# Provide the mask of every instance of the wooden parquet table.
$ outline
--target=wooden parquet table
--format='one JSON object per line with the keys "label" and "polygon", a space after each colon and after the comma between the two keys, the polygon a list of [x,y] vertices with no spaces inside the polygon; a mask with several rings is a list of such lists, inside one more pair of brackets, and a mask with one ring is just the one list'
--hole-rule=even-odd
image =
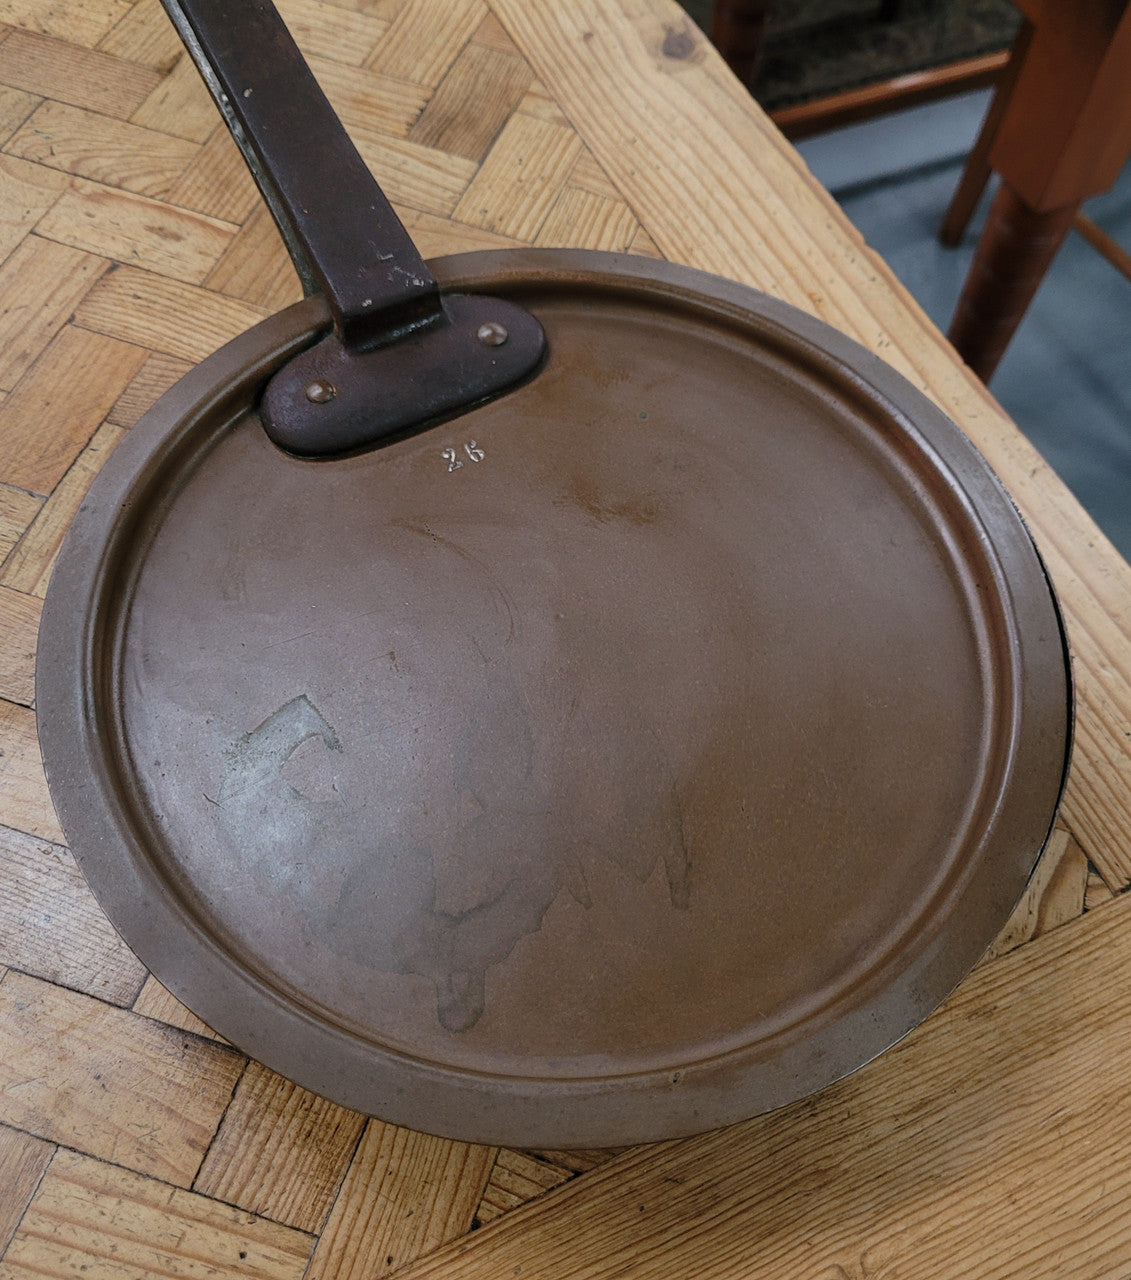
{"label": "wooden parquet table", "polygon": [[0,0],[0,352],[0,1277],[204,1276],[359,1280],[405,1269],[413,1276],[865,1277],[1126,1276],[1131,1270],[1131,783],[1131,571],[806,172],[705,41],[669,0],[283,0],[281,7],[334,103],[426,255],[487,246],[572,245],[663,256],[748,282],[817,314],[882,354],[952,414],[990,459],[1030,522],[1066,608],[1078,676],[1078,742],[1061,822],[1027,897],[985,964],[908,1040],[838,1086],[779,1113],[691,1140],[617,1153],[520,1152],[467,1146],[396,1129],[331,1106],[243,1058],[173,1001],[118,940],[79,876],[51,808],[36,742],[32,667],[41,602],[62,534],[99,465],[161,391],[213,348],[300,294],[288,260],[229,139],[156,0]]}

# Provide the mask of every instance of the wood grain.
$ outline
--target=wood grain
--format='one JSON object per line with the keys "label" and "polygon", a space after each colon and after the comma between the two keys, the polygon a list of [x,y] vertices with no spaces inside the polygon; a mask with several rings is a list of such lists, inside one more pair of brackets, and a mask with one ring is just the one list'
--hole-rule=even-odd
{"label": "wood grain", "polygon": [[507,1212],[534,1199],[570,1179],[574,1175],[570,1171],[530,1153],[500,1148],[475,1216],[480,1225],[493,1221]]}
{"label": "wood grain", "polygon": [[0,1257],[2,1257],[17,1227],[49,1164],[55,1149],[53,1145],[0,1124],[0,1188],[4,1189],[0,1197]]}
{"label": "wood grain", "polygon": [[540,247],[575,247],[615,252],[628,251],[639,228],[631,211],[622,200],[609,198],[569,184],[562,191],[538,233],[534,244]]}
{"label": "wood grain", "polygon": [[416,142],[475,161],[481,160],[525,94],[532,79],[528,64],[518,56],[476,43],[466,46],[438,87],[409,135]]}
{"label": "wood grain", "polygon": [[202,213],[225,222],[242,224],[259,202],[259,194],[242,156],[225,126],[218,125],[203,146],[196,149],[194,158],[168,190],[166,198],[170,204]]}
{"label": "wood grain", "polygon": [[379,15],[342,6],[319,4],[311,0],[281,0],[277,6],[302,51],[309,57],[318,57],[348,65],[361,66],[389,28],[389,20]]}
{"label": "wood grain", "polygon": [[232,1050],[64,988],[9,970],[0,984],[0,1121],[47,1139],[61,1142],[96,1157],[184,1187],[191,1184],[245,1062]]}
{"label": "wood grain", "polygon": [[214,131],[219,117],[211,98],[190,58],[182,52],[170,73],[162,79],[132,115],[130,120],[139,125],[196,143],[204,143]]}
{"label": "wood grain", "polygon": [[1085,890],[1085,911],[1091,911],[1110,902],[1114,895],[1101,876],[1093,869],[1089,867]]}
{"label": "wood grain", "polygon": [[211,1280],[216,1277],[245,1277],[256,1280],[300,1280],[312,1244],[309,1236],[198,1195],[89,1158],[72,1150],[59,1150],[55,1156],[0,1265],[1,1280],[39,1280],[43,1277],[83,1276],[85,1280],[151,1280],[157,1276],[180,1280]]}
{"label": "wood grain", "polygon": [[35,648],[42,605],[36,598],[0,585],[0,697],[30,707],[34,700]]}
{"label": "wood grain", "polygon": [[[0,429],[0,531],[0,763],[0,959],[0,1118],[17,1127],[0,1128],[0,1237],[16,1228],[0,1276],[296,1276],[316,1277],[355,1280],[406,1267],[410,1276],[803,1275],[825,1280],[887,1276],[1123,1275],[1131,1249],[1124,1152],[1131,1135],[1121,1088],[1131,1062],[1119,996],[1127,960],[1127,900],[1112,893],[1131,883],[1129,580],[1125,566],[843,218],[674,4],[654,0],[282,0],[284,16],[425,255],[525,244],[582,244],[674,258],[766,288],[843,329],[886,357],[960,421],[1020,500],[1066,602],[1080,681],[1080,733],[1062,826],[990,958],[939,1014],[890,1054],[817,1099],[729,1131],[639,1152],[494,1152],[364,1122],[238,1056],[145,971],[109,931],[66,849],[46,791],[30,706],[30,636],[62,535],[107,454],[162,392],[195,362],[297,294],[293,273],[234,145],[157,0],[0,0],[0,93]],[[41,493],[4,479],[15,465],[40,472]],[[77,380],[66,356],[88,354]],[[71,380],[101,387],[86,400]]]}
{"label": "wood grain", "polygon": [[49,100],[41,105],[7,144],[6,152],[45,166],[103,183],[110,182],[125,190],[152,197],[166,196],[200,151],[197,144],[123,121],[108,120],[88,110]]}
{"label": "wood grain", "polygon": [[339,118],[351,134],[404,138],[409,135],[429,99],[427,90],[417,84],[393,79],[362,68],[347,65],[325,58],[309,57],[309,64]]}
{"label": "wood grain", "polygon": [[518,113],[507,123],[454,212],[456,219],[521,240],[533,241],[554,204],[561,188],[582,150],[577,138],[568,128]]}
{"label": "wood grain", "polygon": [[355,139],[358,150],[390,201],[427,212],[443,215],[451,213],[475,173],[475,164],[463,158],[420,145],[407,139],[374,137],[359,134]]}
{"label": "wood grain", "polygon": [[23,123],[42,100],[39,96],[13,89],[0,83],[0,145],[3,145],[19,126]]}
{"label": "wood grain", "polygon": [[209,288],[254,304],[273,312],[301,299],[302,291],[299,279],[280,235],[266,207],[260,204],[252,211],[207,278],[206,283]]}
{"label": "wood grain", "polygon": [[472,39],[474,43],[506,53],[518,55],[519,51],[493,12],[488,12],[477,28]]}
{"label": "wood grain", "polygon": [[136,1013],[206,1038],[226,1042],[171,994],[157,979],[150,975],[146,980],[132,1007]]}
{"label": "wood grain", "polygon": [[68,0],[58,3],[47,4],[37,0],[0,0],[0,21],[23,30],[56,37],[78,46],[93,48],[99,41],[129,10],[129,0]]}
{"label": "wood grain", "polygon": [[76,179],[36,224],[37,234],[83,250],[122,261],[177,280],[192,283],[202,282],[238,230],[231,224],[98,183]]}
{"label": "wood grain", "polygon": [[146,354],[142,348],[68,325],[55,336],[31,371],[20,382],[0,408],[0,432],[7,433],[14,444],[6,449],[0,468],[0,479],[35,493],[48,494],[55,488],[144,362]]}
{"label": "wood grain", "polygon": [[365,1117],[329,1102],[288,1081],[254,1061],[248,1065],[194,1183],[194,1190],[312,1233],[320,1232],[365,1126]]}
{"label": "wood grain", "polygon": [[610,178],[589,151],[585,149],[579,157],[570,173],[569,181],[570,187],[576,187],[588,192],[614,200],[621,200],[621,194]]}
{"label": "wood grain", "polygon": [[[1065,819],[1110,888],[1118,892],[1131,884],[1131,853],[1121,833],[1126,831],[1127,790],[1131,783],[1131,753],[1127,749],[1127,695],[1124,685],[1128,682],[1126,644],[1119,644],[1120,624],[1127,625],[1117,612],[1114,617],[1101,612],[1107,601],[1097,593],[1077,604],[1069,597],[1069,633],[1076,653],[1076,716],[1074,762],[1063,804]],[[1056,558],[1063,569],[1069,569],[1069,556]],[[1089,605],[1086,618],[1082,611],[1084,603]],[[1089,589],[1080,583],[1082,597]],[[1096,541],[1104,542],[1097,529]]]}
{"label": "wood grain", "polygon": [[159,0],[137,0],[102,39],[97,47],[105,52],[156,71],[163,76],[171,70],[183,54],[183,46]]}
{"label": "wood grain", "polygon": [[600,1149],[538,1150],[529,1153],[574,1175],[588,1172],[623,1154],[631,1148],[605,1148]]}
{"label": "wood grain", "polygon": [[161,76],[156,70],[110,53],[78,47],[63,40],[17,29],[0,46],[0,83],[48,97],[58,104],[66,104],[125,120],[140,107],[159,82]]}
{"label": "wood grain", "polygon": [[136,1000],[147,976],[144,966],[132,954],[100,909],[68,849],[0,826],[0,962],[43,980],[80,991],[112,1004],[128,1007]]}
{"label": "wood grain", "polygon": [[635,235],[630,248],[630,252],[644,256],[659,258],[664,257],[656,244],[643,228],[640,228]]}
{"label": "wood grain", "polygon": [[991,960],[1012,950],[1024,943],[1078,917],[1084,911],[1088,874],[1087,858],[1066,829],[1058,828],[1054,833],[1036,868],[1024,895],[1004,928],[987,953],[986,960]]}
{"label": "wood grain", "polygon": [[158,352],[196,363],[267,315],[265,309],[130,267],[121,267],[100,281],[83,300],[75,314],[76,324]]}
{"label": "wood grain", "polygon": [[69,186],[67,178],[61,174],[12,156],[0,155],[0,255],[5,257],[14,250]]}
{"label": "wood grain", "polygon": [[423,256],[429,258],[446,254],[467,252],[480,249],[493,249],[514,247],[521,243],[512,238],[504,236],[446,218],[409,209],[399,211],[403,222]]}
{"label": "wood grain", "polygon": [[43,501],[42,497],[0,482],[0,567],[41,508]]}
{"label": "wood grain", "polygon": [[48,792],[37,736],[34,713],[25,707],[0,699],[0,805],[0,824],[61,844],[65,841]]}
{"label": "wood grain", "polygon": [[850,1276],[1012,1277],[1021,1274],[1069,1278],[1119,1274],[1131,1244],[1126,1204],[1131,1178],[1122,1154],[1131,1138],[1131,1118],[1121,1101],[1131,1061],[1131,1039],[1111,1012],[1110,991],[1131,959],[1131,902],[1122,899],[977,971],[939,1013],[901,1044],[850,1078],[807,1101],[729,1130],[630,1154],[528,1204],[403,1274],[440,1280],[484,1276],[567,1277],[709,1275],[713,1277]]}
{"label": "wood grain", "polygon": [[0,388],[10,390],[31,366],[109,264],[105,260],[30,234],[0,267]]}
{"label": "wood grain", "polygon": [[[664,256],[762,288],[830,322],[883,356],[927,393],[968,433],[1004,482],[1027,518],[1065,607],[1076,660],[1078,724],[1074,765],[1065,804],[1066,819],[1086,853],[1114,890],[1131,882],[1131,851],[1124,834],[1131,826],[1131,753],[1126,750],[1125,726],[1131,722],[1131,658],[1125,638],[1131,626],[1131,572],[1076,501],[969,371],[956,364],[952,351],[879,257],[870,252],[827,195],[812,182],[796,154],[776,144],[776,135],[717,56],[675,6],[637,0],[623,9],[613,0],[582,0],[565,7],[548,0],[496,0],[495,11],[540,79],[554,84],[556,100]],[[573,54],[581,42],[587,47],[584,60]]]}
{"label": "wood grain", "polygon": [[428,88],[438,85],[489,12],[482,0],[419,0],[413,4],[404,6],[366,63],[370,68],[392,78],[406,80]]}
{"label": "wood grain", "polygon": [[[67,530],[90,485],[105,459],[124,434],[121,428],[106,422],[96,433],[55,488],[5,562],[0,580],[5,586],[44,598],[57,554]],[[36,806],[42,804],[38,779],[42,777],[42,765],[40,761],[35,769],[23,777],[29,788],[28,795],[36,795]],[[53,818],[48,830],[38,825],[25,827],[18,821],[12,825],[50,837],[59,830]]]}
{"label": "wood grain", "polygon": [[192,367],[189,362],[157,353],[148,355],[143,365],[116,401],[107,417],[107,422],[121,428],[131,428],[163,393],[176,383]]}
{"label": "wood grain", "polygon": [[495,1157],[495,1149],[452,1142],[374,1121],[369,1122],[313,1256],[306,1280],[363,1280],[387,1274],[469,1230]]}
{"label": "wood grain", "polygon": [[558,103],[543,83],[535,78],[520,104],[518,110],[520,114],[525,115],[567,128],[571,128],[571,122]]}

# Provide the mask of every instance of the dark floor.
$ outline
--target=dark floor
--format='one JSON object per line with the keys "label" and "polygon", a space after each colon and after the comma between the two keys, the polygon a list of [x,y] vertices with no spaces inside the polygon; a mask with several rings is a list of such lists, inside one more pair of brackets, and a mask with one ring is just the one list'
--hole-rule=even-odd
{"label": "dark floor", "polygon": [[[1131,284],[1079,237],[1071,233],[991,383],[991,390],[1124,555],[1131,560]],[[942,249],[934,236],[980,122],[988,95],[978,94],[945,101],[810,139],[797,147],[818,179],[829,189],[871,246],[881,254],[931,318],[945,331],[959,293],[990,196],[986,196],[964,244],[955,250]],[[1089,202],[1084,211],[1125,247],[1131,247],[1131,165],[1112,191]]]}
{"label": "dark floor", "polygon": [[[767,111],[897,76],[1007,48],[1012,41],[1021,16],[1010,0],[886,0],[773,0],[765,30],[765,42],[752,92]],[[716,0],[683,0],[683,6],[704,31],[710,31]]]}

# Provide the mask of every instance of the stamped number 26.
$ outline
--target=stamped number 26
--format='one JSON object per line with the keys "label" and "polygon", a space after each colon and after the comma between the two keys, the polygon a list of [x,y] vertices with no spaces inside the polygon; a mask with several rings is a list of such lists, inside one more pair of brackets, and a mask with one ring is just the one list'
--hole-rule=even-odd
{"label": "stamped number 26", "polygon": [[[464,465],[455,447],[447,447],[441,451],[442,458],[448,463],[447,472],[452,472],[460,468]],[[471,461],[477,463],[483,461],[486,452],[473,440],[463,445],[463,451]]]}

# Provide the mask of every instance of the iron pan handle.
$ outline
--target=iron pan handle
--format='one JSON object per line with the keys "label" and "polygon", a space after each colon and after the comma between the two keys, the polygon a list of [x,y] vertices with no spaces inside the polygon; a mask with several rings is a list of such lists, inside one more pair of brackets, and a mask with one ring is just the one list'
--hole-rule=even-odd
{"label": "iron pan handle", "polygon": [[544,352],[545,338],[538,320],[512,302],[482,297],[443,297],[430,270],[353,144],[270,0],[161,0],[237,142],[278,226],[307,293],[322,292],[333,316],[334,331],[282,369],[267,387],[261,409],[266,433],[285,450],[305,456],[335,456],[365,448],[449,418],[510,389],[536,369]]}

